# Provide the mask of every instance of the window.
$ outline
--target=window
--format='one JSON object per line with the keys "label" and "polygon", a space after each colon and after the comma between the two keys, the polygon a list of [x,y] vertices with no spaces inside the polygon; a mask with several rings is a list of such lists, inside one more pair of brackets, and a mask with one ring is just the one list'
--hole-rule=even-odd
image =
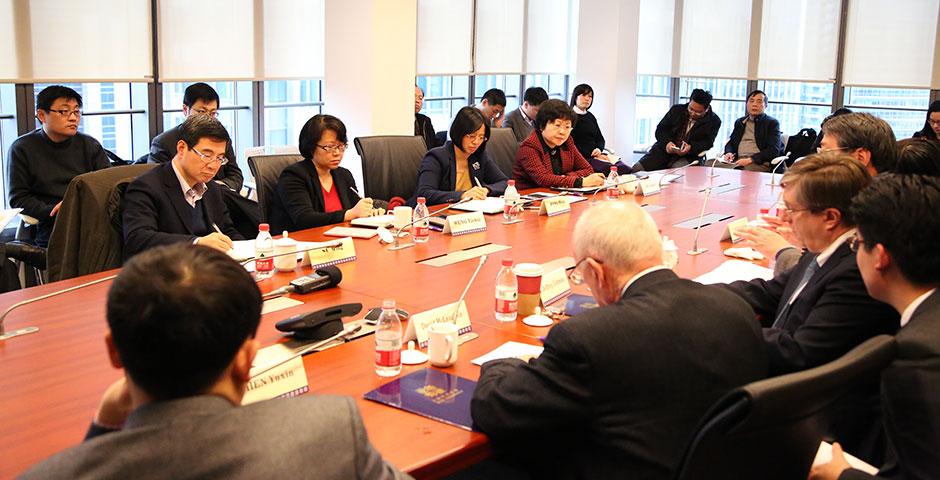
{"label": "window", "polygon": [[[149,131],[147,107],[147,83],[124,83],[104,82],[102,83],[68,83],[62,84],[73,89],[81,95],[83,100],[82,116],[79,128],[81,132],[93,137],[99,141],[103,147],[125,160],[132,161],[149,152]],[[38,96],[42,89],[53,84],[34,84],[34,94]]]}
{"label": "window", "polygon": [[421,112],[430,118],[436,131],[448,131],[451,121],[461,107],[471,104],[469,97],[469,76],[428,76],[426,77],[418,77],[417,82],[424,92],[424,103]]}
{"label": "window", "polygon": [[[244,173],[248,171],[246,160],[242,158],[244,151],[254,145],[253,130],[251,114],[252,94],[250,81],[220,81],[216,82],[206,82],[216,90],[220,97],[219,113],[218,118],[225,127],[232,139],[233,147],[239,166]],[[164,130],[169,129],[181,123],[184,118],[182,113],[183,97],[186,87],[191,83],[163,83]]]}
{"label": "window", "polygon": [[923,128],[926,116],[926,111],[930,101],[930,90],[926,89],[881,88],[867,87],[846,87],[844,101],[846,107],[854,111],[870,113],[883,119],[889,123],[898,139],[909,138],[914,132]]}
{"label": "window", "polygon": [[476,75],[474,78],[474,97],[473,104],[479,104],[484,93],[491,88],[497,88],[503,90],[506,96],[506,105],[505,110],[507,113],[517,108],[521,104],[520,79],[520,75]]}
{"label": "window", "polygon": [[706,78],[680,78],[679,96],[682,103],[687,102],[693,89],[700,88],[711,92],[713,99],[711,106],[712,111],[718,115],[722,122],[713,147],[707,153],[707,157],[711,158],[716,154],[721,152],[733,129],[733,124],[736,119],[742,117],[745,113],[747,90],[747,82],[743,80]]}
{"label": "window", "polygon": [[17,138],[15,92],[15,86],[12,84],[0,84],[0,161],[0,178],[5,179],[0,184],[0,196],[5,209],[8,205],[5,187],[7,156],[11,143]]}
{"label": "window", "polygon": [[635,142],[633,147],[634,153],[646,152],[655,142],[655,129],[659,122],[670,108],[670,78],[666,76],[637,75],[636,123]]}
{"label": "window", "polygon": [[322,80],[278,80],[278,81],[264,81],[264,145],[274,146],[297,145],[299,134],[302,127],[311,117],[322,112]]}
{"label": "window", "polygon": [[782,133],[786,135],[793,135],[803,128],[812,128],[819,132],[821,123],[832,111],[833,84],[829,83],[819,83],[772,81],[760,81],[757,86],[767,94],[768,100],[767,113],[779,121]]}
{"label": "window", "polygon": [[525,84],[526,88],[533,87],[541,87],[546,90],[550,98],[563,100],[567,103],[570,99],[568,97],[568,75],[560,74],[528,74],[525,79]]}

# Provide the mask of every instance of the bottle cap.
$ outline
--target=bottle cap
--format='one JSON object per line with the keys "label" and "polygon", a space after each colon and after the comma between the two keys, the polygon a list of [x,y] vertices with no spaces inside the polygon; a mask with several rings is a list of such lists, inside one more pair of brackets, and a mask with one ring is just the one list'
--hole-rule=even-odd
{"label": "bottle cap", "polygon": [[270,227],[269,228],[269,224],[265,223],[261,223],[258,227],[259,231],[269,231]]}
{"label": "bottle cap", "polygon": [[287,232],[286,230],[282,232],[282,238],[286,239],[289,238],[288,230]]}
{"label": "bottle cap", "polygon": [[760,214],[765,215],[769,214],[769,208],[761,208],[760,210]]}
{"label": "bottle cap", "polygon": [[502,266],[512,266],[513,264],[513,260],[510,258],[503,258],[501,262]]}
{"label": "bottle cap", "polygon": [[508,186],[515,186],[515,181],[513,180],[508,180]]}
{"label": "bottle cap", "polygon": [[618,170],[616,165],[612,165],[610,168],[610,171],[616,173]]}
{"label": "bottle cap", "polygon": [[425,197],[418,197],[417,199],[417,203],[419,204],[423,204],[427,202],[426,201]]}
{"label": "bottle cap", "polygon": [[384,300],[383,301],[383,309],[393,309],[396,307],[396,303],[394,299],[386,299]]}

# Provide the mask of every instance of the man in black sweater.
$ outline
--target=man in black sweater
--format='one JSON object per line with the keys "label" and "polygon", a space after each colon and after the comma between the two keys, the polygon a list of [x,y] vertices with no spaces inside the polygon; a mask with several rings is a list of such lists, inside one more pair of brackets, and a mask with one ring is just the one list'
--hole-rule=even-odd
{"label": "man in black sweater", "polygon": [[78,131],[81,118],[82,97],[74,90],[65,86],[55,85],[43,89],[37,97],[36,116],[43,126],[13,141],[10,148],[6,167],[9,203],[11,207],[24,209],[22,213],[38,220],[34,242],[40,246],[46,246],[68,185],[75,176],[108,167],[109,161],[103,148],[97,140]]}

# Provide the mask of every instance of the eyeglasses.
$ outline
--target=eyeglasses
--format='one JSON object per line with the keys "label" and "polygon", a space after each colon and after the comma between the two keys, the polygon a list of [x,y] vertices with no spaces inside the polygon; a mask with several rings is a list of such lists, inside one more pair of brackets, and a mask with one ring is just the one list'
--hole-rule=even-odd
{"label": "eyeglasses", "polygon": [[466,134],[465,138],[471,141],[479,142],[483,142],[487,140],[487,136],[480,134],[481,135]]}
{"label": "eyeglasses", "polygon": [[928,124],[932,126],[940,126],[940,120],[928,120]]}
{"label": "eyeglasses", "polygon": [[339,144],[337,145],[317,145],[317,147],[330,154],[343,153],[348,148],[348,144]]}
{"label": "eyeglasses", "polygon": [[701,112],[693,110],[690,106],[687,109],[689,114],[693,117],[698,118],[703,116],[707,113],[707,109]]}
{"label": "eyeglasses", "polygon": [[[584,262],[591,257],[585,257],[578,261],[575,265],[571,271],[569,272],[567,277],[570,283],[574,285],[580,285],[584,283],[584,278],[579,269]],[[594,261],[600,264],[604,263],[599,260],[594,259]]]}
{"label": "eyeglasses", "polygon": [[192,109],[192,112],[202,115],[207,115],[215,118],[216,117],[218,116],[218,111],[216,110],[196,109]]}
{"label": "eyeglasses", "polygon": [[791,208],[787,206],[784,205],[782,209],[778,206],[778,210],[782,210],[787,216],[792,216],[794,213],[804,211],[810,211],[813,209],[811,208]]}
{"label": "eyeglasses", "polygon": [[82,111],[79,109],[74,110],[64,109],[50,109],[47,111],[57,113],[65,118],[69,118],[73,115],[80,118],[82,115]]}
{"label": "eyeglasses", "polygon": [[559,130],[564,131],[570,132],[573,128],[574,127],[570,124],[561,125],[556,123],[550,123],[546,126],[551,126]]}
{"label": "eyeglasses", "polygon": [[860,246],[865,243],[864,239],[860,238],[857,233],[850,237],[847,241],[850,251],[854,253],[858,252]]}
{"label": "eyeglasses", "polygon": [[210,165],[213,163],[218,162],[220,166],[224,165],[228,163],[228,159],[223,155],[219,155],[215,157],[211,157],[211,155],[200,152],[194,148],[190,148],[193,152],[197,154],[205,164]]}

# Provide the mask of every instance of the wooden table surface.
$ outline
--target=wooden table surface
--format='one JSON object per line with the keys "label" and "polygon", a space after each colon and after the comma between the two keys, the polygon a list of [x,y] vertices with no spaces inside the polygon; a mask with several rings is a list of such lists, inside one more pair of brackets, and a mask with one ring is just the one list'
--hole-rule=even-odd
{"label": "wooden table surface", "polygon": [[[367,309],[381,304],[383,298],[396,298],[399,307],[414,313],[456,301],[479,262],[473,260],[438,268],[415,264],[425,258],[489,242],[513,247],[492,255],[466,296],[470,317],[479,338],[460,346],[458,363],[444,371],[476,380],[480,369],[469,361],[511,340],[535,344],[549,329],[529,327],[520,322],[496,322],[493,311],[495,278],[502,258],[511,257],[514,261],[542,263],[572,255],[570,237],[579,215],[589,207],[590,200],[573,204],[571,213],[548,218],[526,210],[521,224],[503,225],[500,216],[487,216],[487,231],[455,237],[432,232],[430,242],[399,251],[389,251],[376,240],[355,239],[357,261],[340,265],[344,277],[339,287],[291,297],[306,304],[262,316],[258,337],[264,347],[283,338],[274,328],[275,322],[292,315],[342,303],[359,302]],[[40,332],[0,342],[0,478],[10,478],[54,453],[80,442],[105,388],[122,374],[109,365],[103,338],[106,331],[105,300],[110,281],[20,308],[7,317],[6,330],[38,325]],[[388,381],[374,374],[372,336],[304,357],[311,392],[348,395],[356,399],[371,440],[384,457],[399,468],[421,478],[439,478],[488,456],[487,437],[362,399],[362,395]],[[684,176],[655,196],[626,196],[621,200],[666,207],[651,214],[664,233],[677,242],[680,260],[675,270],[680,276],[692,278],[713,269],[727,259],[721,252],[729,244],[719,242],[728,220],[703,228],[698,243],[709,250],[700,256],[687,256],[695,230],[677,229],[672,224],[699,216],[705,186],[744,185],[740,189],[712,195],[705,212],[754,218],[761,208],[772,208],[781,192],[780,187],[769,187],[770,174],[716,169],[717,178],[709,178],[708,168],[694,167],[683,170]],[[115,270],[0,295],[0,307],[112,274]],[[258,284],[263,291],[270,291],[311,270],[308,266],[291,273],[280,273]],[[326,227],[298,232],[291,237],[307,241],[324,241]],[[428,366],[403,367],[403,374]],[[588,293],[582,286],[575,291]]]}

